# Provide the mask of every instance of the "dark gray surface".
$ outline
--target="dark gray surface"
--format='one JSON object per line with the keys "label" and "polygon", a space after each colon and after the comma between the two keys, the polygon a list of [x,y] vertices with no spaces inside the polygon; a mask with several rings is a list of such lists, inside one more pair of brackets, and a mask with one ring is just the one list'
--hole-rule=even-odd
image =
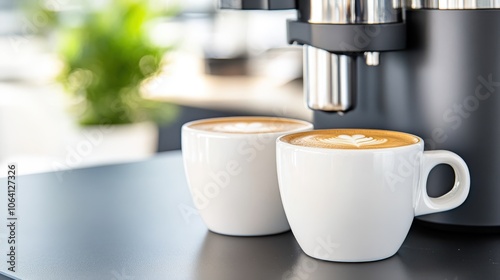
{"label": "dark gray surface", "polygon": [[[19,252],[19,270],[15,275],[23,279],[182,279],[220,280],[273,279],[500,279],[500,236],[496,234],[469,234],[441,231],[414,225],[404,245],[394,257],[378,262],[356,264],[334,263],[315,260],[303,254],[290,232],[266,237],[232,237],[215,234],[208,231],[194,210],[185,181],[180,151],[163,153],[148,161],[76,170],[64,173],[50,173],[25,176],[18,179]],[[5,222],[6,180],[0,178],[2,207],[0,218]],[[5,255],[5,226],[0,226],[1,243],[0,254]],[[6,265],[2,260],[0,271],[6,273]]]}
{"label": "dark gray surface", "polygon": [[[420,10],[406,12],[407,38],[408,49],[403,51],[380,53],[380,64],[376,67],[367,66],[362,59],[358,60],[358,83],[357,106],[354,110],[342,116],[335,114],[315,112],[315,128],[346,127],[379,128],[403,131],[419,135],[425,140],[427,149],[447,149],[458,153],[468,164],[471,174],[471,188],[469,196],[463,205],[452,211],[430,215],[422,218],[429,222],[450,225],[478,227],[486,226],[500,228],[500,145],[500,95],[500,10]],[[454,177],[452,172],[435,172],[434,181],[429,184],[429,191],[435,194],[443,193],[451,188]],[[484,101],[476,98],[476,90],[479,86],[481,95],[490,94]]]}

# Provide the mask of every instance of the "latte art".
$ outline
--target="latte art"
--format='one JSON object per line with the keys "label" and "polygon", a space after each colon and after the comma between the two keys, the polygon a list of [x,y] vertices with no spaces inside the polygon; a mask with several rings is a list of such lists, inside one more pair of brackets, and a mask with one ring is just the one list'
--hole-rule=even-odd
{"label": "latte art", "polygon": [[299,130],[304,130],[304,128],[311,127],[309,123],[297,120],[281,118],[267,117],[226,117],[224,118],[218,118],[196,121],[188,125],[188,127],[194,129],[214,132],[238,134],[272,133],[279,132],[291,132]]}
{"label": "latte art", "polygon": [[279,124],[275,125],[262,123],[262,122],[239,122],[235,123],[215,125],[213,128],[214,131],[234,133],[250,133],[269,132],[278,131],[281,129]]}
{"label": "latte art", "polygon": [[419,138],[410,134],[400,132],[392,131],[369,129],[331,129],[329,130],[316,130],[292,134],[282,137],[281,141],[300,146],[321,148],[340,149],[368,149],[391,148],[410,145],[420,142]]}
{"label": "latte art", "polygon": [[380,139],[376,139],[372,137],[367,137],[364,135],[360,134],[350,135],[345,135],[343,134],[338,136],[329,138],[321,139],[317,139],[320,141],[324,143],[335,145],[351,145],[357,147],[365,146],[370,145],[374,145],[381,144],[387,142],[387,139],[384,138]]}

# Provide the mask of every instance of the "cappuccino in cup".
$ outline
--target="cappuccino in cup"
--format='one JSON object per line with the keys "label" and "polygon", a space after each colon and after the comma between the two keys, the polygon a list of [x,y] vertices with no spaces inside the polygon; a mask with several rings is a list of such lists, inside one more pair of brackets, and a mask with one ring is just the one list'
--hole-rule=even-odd
{"label": "cappuccino in cup", "polygon": [[262,117],[233,117],[231,118],[210,119],[192,123],[189,127],[193,129],[200,130],[223,133],[244,134],[271,133],[287,132],[294,131],[298,129],[304,128],[305,124],[300,121],[282,118]]}
{"label": "cappuccino in cup", "polygon": [[[449,151],[424,151],[424,142],[420,137],[401,132],[369,129],[333,129],[329,130],[316,130],[285,135],[277,139],[277,167],[280,192],[286,215],[293,233],[303,251],[309,256],[327,261],[356,262],[372,261],[387,258],[395,254],[403,243],[415,216],[450,210],[462,204],[468,195],[470,182],[470,176],[466,163],[457,155]],[[429,173],[437,164],[449,164],[453,169],[457,178],[453,187],[447,194],[437,198],[428,197],[426,184]]]}
{"label": "cappuccino in cup", "polygon": [[210,230],[217,233],[240,236],[249,236],[273,234],[290,230],[283,208],[279,192],[276,169],[276,139],[283,134],[312,130],[312,124],[304,121],[283,118],[267,117],[228,117],[200,120],[185,124],[182,129],[182,151],[186,176],[194,204],[198,210],[202,219]]}
{"label": "cappuccino in cup", "polygon": [[420,142],[419,138],[409,134],[399,132],[382,130],[356,129],[337,129],[335,130],[317,130],[312,132],[295,134],[282,137],[281,140],[290,144],[307,147],[312,147],[332,149],[371,149],[390,148],[411,145]]}

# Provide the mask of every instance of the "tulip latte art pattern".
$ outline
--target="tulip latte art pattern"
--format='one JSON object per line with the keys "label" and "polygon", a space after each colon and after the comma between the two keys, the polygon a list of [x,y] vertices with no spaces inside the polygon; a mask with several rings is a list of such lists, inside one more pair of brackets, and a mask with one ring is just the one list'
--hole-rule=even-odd
{"label": "tulip latte art pattern", "polygon": [[244,133],[250,133],[269,132],[278,131],[281,129],[279,125],[265,124],[261,122],[252,122],[248,123],[244,122],[235,122],[237,123],[222,124],[214,126],[212,130],[221,132]]}
{"label": "tulip latte art pattern", "polygon": [[226,133],[245,134],[266,133],[283,132],[296,130],[305,128],[311,124],[290,119],[267,117],[226,117],[228,118],[209,119],[203,120],[190,125],[191,128],[208,131]]}
{"label": "tulip latte art pattern", "polygon": [[367,149],[392,148],[410,145],[420,142],[419,138],[413,135],[401,132],[381,130],[371,129],[330,129],[328,130],[317,130],[292,134],[282,137],[281,141],[291,143],[289,144],[300,146],[320,148],[341,149]]}
{"label": "tulip latte art pattern", "polygon": [[351,145],[356,147],[360,147],[370,145],[376,145],[381,144],[387,142],[387,139],[383,138],[382,139],[378,139],[371,137],[367,137],[364,135],[360,134],[350,135],[345,135],[343,134],[338,136],[329,138],[319,139],[318,140],[318,141],[329,144],[338,145]]}

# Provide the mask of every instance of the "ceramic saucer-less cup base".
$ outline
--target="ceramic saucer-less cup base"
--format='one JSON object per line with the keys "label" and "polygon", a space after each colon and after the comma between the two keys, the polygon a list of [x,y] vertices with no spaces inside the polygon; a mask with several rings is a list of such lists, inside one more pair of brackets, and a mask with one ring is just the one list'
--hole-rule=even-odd
{"label": "ceramic saucer-less cup base", "polygon": [[[289,171],[283,171],[280,181],[284,206],[292,230],[300,246],[307,255],[323,260],[345,262],[362,262],[380,260],[394,255],[402,244],[408,232],[414,217],[412,185],[419,181],[417,172],[403,179],[405,181],[395,185],[387,184],[383,169],[385,164],[390,164],[395,159],[407,153],[395,151],[386,154],[376,153],[346,154],[342,151],[336,154],[317,154],[297,153],[289,154],[285,150],[281,164],[282,168]],[[417,146],[412,148],[416,153],[421,148]]]}

